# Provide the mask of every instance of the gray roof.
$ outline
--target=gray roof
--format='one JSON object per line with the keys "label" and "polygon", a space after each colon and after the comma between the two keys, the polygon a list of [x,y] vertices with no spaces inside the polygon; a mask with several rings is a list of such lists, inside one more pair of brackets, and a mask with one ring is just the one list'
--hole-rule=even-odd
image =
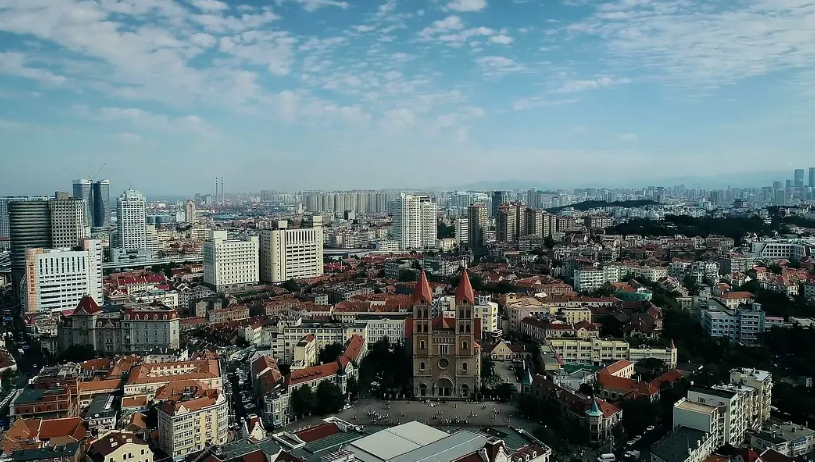
{"label": "gray roof", "polygon": [[355,454],[356,459],[365,462],[416,462],[431,461],[435,462],[455,460],[478,451],[488,442],[488,437],[482,434],[462,430],[451,435],[418,422],[409,423],[378,432],[373,435],[356,441],[350,444],[347,449]]}
{"label": "gray roof", "polygon": [[255,451],[259,449],[268,454],[278,454],[282,449],[280,445],[276,443],[273,439],[268,438],[259,442],[247,439],[240,439],[222,446],[217,449],[216,454],[223,460],[238,458]]}
{"label": "gray roof", "polygon": [[72,442],[64,445],[53,447],[47,447],[34,449],[18,450],[13,452],[12,459],[15,462],[23,462],[43,460],[48,460],[58,458],[67,457],[76,455],[79,450],[80,442]]}
{"label": "gray roof", "polygon": [[357,454],[357,458],[368,461],[389,460],[449,436],[447,433],[414,421],[378,432],[372,435],[353,442],[350,446],[351,450]]}
{"label": "gray roof", "polygon": [[684,462],[688,457],[688,450],[697,448],[697,441],[704,444],[705,438],[705,432],[696,429],[685,427],[678,427],[675,431],[656,443],[651,450],[651,454],[666,462]]}
{"label": "gray roof", "polygon": [[117,409],[114,405],[114,397],[110,394],[101,394],[94,397],[85,413],[85,419],[87,420],[97,418],[104,418],[115,417],[117,413]]}

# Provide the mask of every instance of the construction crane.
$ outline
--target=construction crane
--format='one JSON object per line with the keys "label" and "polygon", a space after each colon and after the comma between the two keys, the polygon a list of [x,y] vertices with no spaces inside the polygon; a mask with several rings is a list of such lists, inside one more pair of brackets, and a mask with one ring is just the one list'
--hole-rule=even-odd
{"label": "construction crane", "polygon": [[106,165],[106,162],[104,162],[100,167],[95,174],[89,177],[89,179],[92,183]]}

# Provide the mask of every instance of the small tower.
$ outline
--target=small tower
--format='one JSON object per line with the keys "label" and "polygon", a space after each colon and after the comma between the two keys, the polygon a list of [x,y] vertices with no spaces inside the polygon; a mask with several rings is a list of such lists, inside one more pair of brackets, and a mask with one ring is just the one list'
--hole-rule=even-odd
{"label": "small tower", "polygon": [[475,343],[476,339],[475,310],[475,295],[469,277],[468,271],[464,270],[459,284],[456,289],[455,298],[455,333],[456,343],[454,347],[456,366],[456,374],[455,395],[464,398],[468,397],[478,390],[480,383],[479,358]]}
{"label": "small tower", "polygon": [[590,408],[586,411],[587,421],[589,427],[590,437],[590,441],[595,443],[601,441],[603,438],[603,413],[599,405],[596,397],[593,397]]}
{"label": "small tower", "polygon": [[413,316],[413,358],[414,396],[429,396],[432,389],[431,363],[433,326],[432,311],[432,291],[424,271],[421,271],[412,296]]}

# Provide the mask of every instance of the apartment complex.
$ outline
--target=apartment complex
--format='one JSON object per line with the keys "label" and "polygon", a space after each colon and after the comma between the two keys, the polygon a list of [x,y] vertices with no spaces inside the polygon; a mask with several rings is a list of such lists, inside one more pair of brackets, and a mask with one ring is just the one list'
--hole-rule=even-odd
{"label": "apartment complex", "polygon": [[157,409],[159,440],[159,447],[175,460],[181,460],[187,455],[215,445],[222,445],[226,443],[229,435],[228,430],[228,403],[225,395],[217,390],[209,389],[191,384],[178,394],[173,394]]}
{"label": "apartment complex", "polygon": [[623,275],[625,274],[620,266],[607,266],[600,268],[578,268],[573,271],[574,291],[591,291],[600,288],[607,282],[618,282]]}
{"label": "apartment complex", "polygon": [[678,351],[674,345],[664,348],[631,348],[627,341],[619,339],[582,338],[570,337],[563,337],[559,338],[549,338],[546,342],[555,354],[565,363],[588,363],[599,364],[623,360],[638,361],[649,358],[661,359],[670,369],[676,367]]}
{"label": "apartment complex", "polygon": [[314,277],[322,275],[324,270],[322,216],[314,215],[300,228],[288,228],[288,224],[285,220],[277,223],[276,229],[262,230],[260,236],[260,279],[265,282],[282,282],[292,279],[301,279]]}
{"label": "apartment complex", "polygon": [[150,352],[158,349],[177,350],[180,345],[180,330],[179,319],[175,310],[159,305],[127,307],[121,306],[110,306],[100,307],[92,297],[84,296],[72,314],[63,317],[58,328],[59,343],[62,349],[75,344],[92,345],[97,352],[105,354]]}
{"label": "apartment complex", "polygon": [[26,313],[48,313],[74,309],[85,296],[90,295],[98,304],[104,300],[102,271],[103,253],[101,240],[85,239],[80,250],[31,248],[26,249],[25,274],[23,280],[22,303]]}
{"label": "apartment complex", "polygon": [[407,250],[431,248],[436,247],[437,233],[437,206],[428,196],[403,194],[394,202],[392,231],[394,240],[398,242],[401,250]]}
{"label": "apartment complex", "polygon": [[730,308],[723,302],[715,298],[708,300],[708,308],[701,311],[701,323],[706,334],[712,337],[720,337],[727,338],[732,342],[736,342],[748,345],[754,345],[758,340],[758,336],[765,331],[765,315],[759,303],[754,303],[736,308]]}
{"label": "apartment complex", "polygon": [[515,202],[499,205],[496,217],[496,240],[500,242],[515,242],[527,234],[526,217],[527,219],[526,207],[523,202]]}
{"label": "apartment complex", "polygon": [[259,282],[259,239],[255,236],[245,239],[229,239],[226,231],[211,231],[209,239],[205,243],[203,249],[204,277],[204,283],[220,292],[232,288],[239,288]]}

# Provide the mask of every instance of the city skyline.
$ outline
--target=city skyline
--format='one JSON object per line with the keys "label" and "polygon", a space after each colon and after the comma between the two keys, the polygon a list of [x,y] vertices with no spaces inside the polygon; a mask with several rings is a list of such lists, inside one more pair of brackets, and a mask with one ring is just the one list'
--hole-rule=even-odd
{"label": "city skyline", "polygon": [[718,182],[723,177],[775,180],[766,173],[807,167],[813,140],[812,79],[815,74],[815,30],[807,20],[815,11],[812,0],[770,0],[711,2],[679,0],[538,1],[452,0],[351,2],[334,0],[204,0],[143,2],[60,0],[11,0],[0,6],[0,89],[1,183],[5,194],[36,194],[85,176],[105,161],[111,183],[160,194],[208,192],[214,177],[226,177],[226,191],[241,189],[449,188],[486,181],[526,181],[529,187],[671,183],[676,177]]}

